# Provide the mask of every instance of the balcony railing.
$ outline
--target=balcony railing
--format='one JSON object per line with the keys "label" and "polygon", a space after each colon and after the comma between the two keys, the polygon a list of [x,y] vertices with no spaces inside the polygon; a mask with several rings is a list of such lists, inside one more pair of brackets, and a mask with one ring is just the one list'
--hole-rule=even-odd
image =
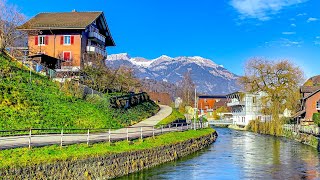
{"label": "balcony railing", "polygon": [[105,36],[104,36],[97,32],[89,32],[89,38],[95,38],[105,43],[105,38],[106,40]]}
{"label": "balcony railing", "polygon": [[87,49],[87,52],[95,53],[99,54],[103,56],[106,56],[107,55],[105,50],[102,49],[96,46],[94,46],[90,45],[92,46],[87,46],[86,51]]}
{"label": "balcony railing", "polygon": [[228,107],[232,106],[236,106],[240,105],[244,106],[245,104],[245,102],[243,101],[236,101],[228,103],[227,102],[227,106],[230,106]]}

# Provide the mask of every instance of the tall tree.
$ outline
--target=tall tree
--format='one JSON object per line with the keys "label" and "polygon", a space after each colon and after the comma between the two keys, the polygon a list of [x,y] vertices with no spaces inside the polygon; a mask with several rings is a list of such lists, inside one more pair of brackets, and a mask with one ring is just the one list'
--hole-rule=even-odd
{"label": "tall tree", "polygon": [[189,106],[193,105],[194,99],[194,95],[195,85],[191,77],[191,72],[189,71],[184,74],[183,78],[179,84],[180,89],[180,93],[179,93],[184,103],[184,104]]}
{"label": "tall tree", "polygon": [[244,86],[245,89],[251,92],[262,92],[266,93],[266,96],[262,98],[262,103],[265,105],[263,110],[265,114],[271,114],[274,122],[278,122],[274,124],[279,124],[279,114],[282,114],[286,108],[290,110],[295,111],[300,97],[299,92],[299,87],[302,83],[304,78],[302,70],[297,66],[288,60],[270,61],[265,59],[255,58],[248,61],[245,68],[244,76],[239,79],[240,83]]}
{"label": "tall tree", "polygon": [[13,5],[8,4],[6,0],[0,0],[0,51],[3,51],[5,48],[13,46],[19,41],[21,41],[22,37],[25,37],[25,33],[21,32],[18,32],[16,29],[17,26],[23,23],[26,19],[26,17],[21,13],[19,11],[17,7]]}

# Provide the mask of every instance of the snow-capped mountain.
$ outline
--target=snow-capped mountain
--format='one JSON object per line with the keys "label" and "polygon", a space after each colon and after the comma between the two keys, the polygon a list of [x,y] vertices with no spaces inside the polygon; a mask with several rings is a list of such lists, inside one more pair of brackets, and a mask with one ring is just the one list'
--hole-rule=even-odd
{"label": "snow-capped mountain", "polygon": [[198,56],[189,57],[183,56],[173,58],[165,55],[163,55],[155,59],[149,60],[142,57],[138,57],[132,58],[126,53],[122,53],[120,54],[113,54],[108,56],[106,60],[106,65],[111,67],[116,68],[120,66],[126,66],[134,69],[136,76],[141,79],[153,79],[159,81],[166,81],[174,84],[178,84],[181,80],[186,72],[190,71],[192,79],[196,85],[199,92],[210,95],[217,94],[227,94],[239,90],[239,87],[236,83],[238,76],[230,72],[221,65],[216,64],[212,60],[208,59]]}

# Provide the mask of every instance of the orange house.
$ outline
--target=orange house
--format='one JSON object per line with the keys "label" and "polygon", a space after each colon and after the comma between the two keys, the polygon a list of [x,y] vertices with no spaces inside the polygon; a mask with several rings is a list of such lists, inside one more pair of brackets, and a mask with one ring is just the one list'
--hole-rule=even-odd
{"label": "orange house", "polygon": [[198,109],[200,110],[201,114],[206,114],[208,112],[212,112],[219,108],[223,106],[227,107],[227,101],[228,101],[226,96],[224,95],[215,95],[211,96],[199,96],[198,99]]}
{"label": "orange house", "polygon": [[[40,13],[18,28],[16,29],[23,31],[27,31],[28,35],[28,39],[29,57],[40,57],[42,64],[44,61],[46,65],[55,66],[56,71],[71,71],[75,72],[80,70],[86,62],[83,61],[86,54],[93,54],[103,58],[107,56],[106,47],[115,45],[110,32],[103,12],[81,12],[71,11],[73,12],[49,13]],[[60,60],[61,64],[52,64],[53,60],[52,59]]]}

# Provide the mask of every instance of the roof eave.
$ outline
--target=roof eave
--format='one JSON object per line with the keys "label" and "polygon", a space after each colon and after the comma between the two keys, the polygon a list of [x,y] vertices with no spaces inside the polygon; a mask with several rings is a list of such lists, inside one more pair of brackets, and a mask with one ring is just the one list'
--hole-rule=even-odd
{"label": "roof eave", "polygon": [[35,28],[17,28],[15,29],[23,31],[34,30],[53,30],[68,29],[85,29],[85,27],[37,27]]}

